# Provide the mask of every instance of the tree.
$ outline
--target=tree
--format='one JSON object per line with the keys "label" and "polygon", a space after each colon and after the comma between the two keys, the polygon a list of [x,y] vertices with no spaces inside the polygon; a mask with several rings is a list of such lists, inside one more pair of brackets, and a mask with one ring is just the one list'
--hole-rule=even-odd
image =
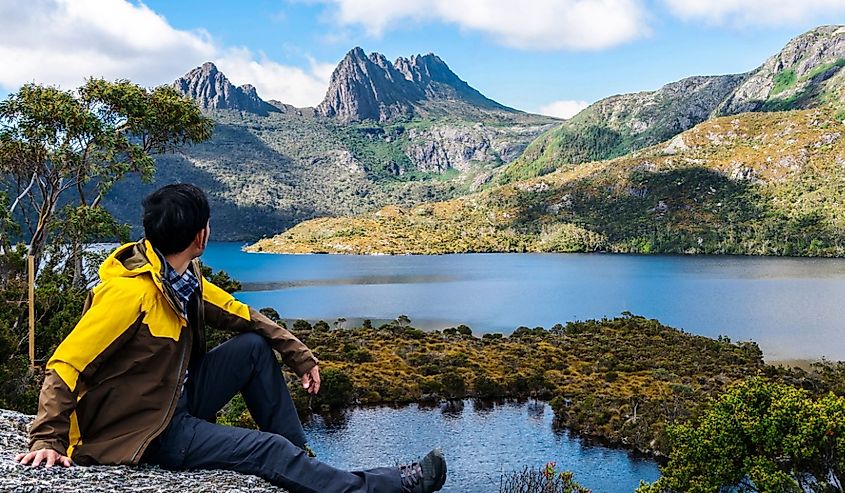
{"label": "tree", "polygon": [[841,491],[845,470],[845,399],[830,393],[814,400],[807,391],[788,385],[768,381],[761,378],[752,378],[737,385],[720,397],[697,425],[689,424],[670,427],[668,431],[672,448],[670,461],[662,470],[662,476],[655,484],[641,486],[637,491],[641,493],[670,492],[717,492],[726,491],[753,492],[826,492]]}
{"label": "tree", "polygon": [[[28,253],[35,256],[37,266],[47,244],[50,231],[64,228],[66,237],[73,242],[70,253],[76,285],[81,282],[81,245],[89,231],[119,233],[117,225],[106,212],[97,209],[103,196],[126,175],[135,173],[148,182],[156,171],[153,155],[174,150],[178,146],[205,140],[211,136],[212,121],[202,115],[198,107],[172,88],[164,86],[149,90],[126,81],[108,82],[101,79],[90,79],[76,91],[66,91],[29,83],[0,103],[0,179],[4,188],[12,193],[7,213],[21,218],[30,241]],[[64,203],[63,224],[57,226],[57,211]],[[0,235],[6,236],[12,233],[5,227]]]}

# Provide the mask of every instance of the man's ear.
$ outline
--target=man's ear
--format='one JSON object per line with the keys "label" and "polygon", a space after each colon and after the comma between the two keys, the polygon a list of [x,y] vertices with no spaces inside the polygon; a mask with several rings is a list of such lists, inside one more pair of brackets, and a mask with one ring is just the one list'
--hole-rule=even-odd
{"label": "man's ear", "polygon": [[204,228],[197,232],[194,240],[194,244],[196,248],[202,250],[205,244],[205,239],[208,232],[208,228]]}

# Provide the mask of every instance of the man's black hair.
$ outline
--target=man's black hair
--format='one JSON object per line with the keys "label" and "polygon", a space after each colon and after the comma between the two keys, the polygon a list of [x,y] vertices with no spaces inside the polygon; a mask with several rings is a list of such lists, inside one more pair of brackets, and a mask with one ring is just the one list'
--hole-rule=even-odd
{"label": "man's black hair", "polygon": [[203,191],[194,185],[182,183],[167,185],[147,195],[142,202],[143,208],[143,225],[146,239],[164,255],[181,252],[187,248],[195,238],[198,232],[205,228],[210,218],[210,208],[206,197]]}

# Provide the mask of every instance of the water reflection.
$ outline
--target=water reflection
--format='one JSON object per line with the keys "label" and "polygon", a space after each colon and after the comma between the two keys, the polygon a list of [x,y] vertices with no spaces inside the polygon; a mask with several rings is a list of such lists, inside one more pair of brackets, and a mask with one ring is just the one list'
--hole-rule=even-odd
{"label": "water reflection", "polygon": [[444,403],[440,406],[443,417],[449,419],[456,419],[460,418],[463,412],[465,404],[463,400],[456,400],[454,401],[448,401]]}

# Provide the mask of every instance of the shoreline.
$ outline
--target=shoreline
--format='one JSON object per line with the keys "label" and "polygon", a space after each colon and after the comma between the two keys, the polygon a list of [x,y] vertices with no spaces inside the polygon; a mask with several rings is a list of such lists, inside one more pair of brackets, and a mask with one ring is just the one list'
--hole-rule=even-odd
{"label": "shoreline", "polygon": [[[385,256],[389,257],[412,256],[431,257],[457,255],[600,255],[646,257],[709,258],[757,258],[792,259],[845,260],[845,255],[841,256],[786,255],[747,254],[737,253],[689,253],[667,252],[652,252],[648,253],[600,250],[592,251],[505,251],[501,250],[479,251],[455,251],[431,253],[409,252],[394,253],[386,252],[317,251],[297,251],[283,250],[279,251],[261,250],[254,250],[257,246],[257,242],[245,245],[240,250],[245,253],[254,254],[317,256],[326,255],[349,256]],[[221,241],[217,243],[242,243],[238,241]]]}
{"label": "shoreline", "polygon": [[507,336],[502,335],[475,337],[467,327],[427,332],[398,321],[378,327],[331,327],[325,322],[312,325],[303,319],[292,326],[294,333],[320,358],[327,393],[313,399],[294,384],[290,389],[300,411],[330,412],[360,405],[431,405],[467,399],[497,402],[536,399],[552,406],[556,423],[574,433],[656,457],[668,453],[666,428],[699,415],[712,399],[739,382],[756,375],[813,388],[822,393],[836,383],[837,365],[827,361],[831,371],[806,371],[808,361],[765,361],[756,343],[714,339],[684,332],[654,320],[629,314],[617,318],[566,323],[549,329],[522,327]]}

